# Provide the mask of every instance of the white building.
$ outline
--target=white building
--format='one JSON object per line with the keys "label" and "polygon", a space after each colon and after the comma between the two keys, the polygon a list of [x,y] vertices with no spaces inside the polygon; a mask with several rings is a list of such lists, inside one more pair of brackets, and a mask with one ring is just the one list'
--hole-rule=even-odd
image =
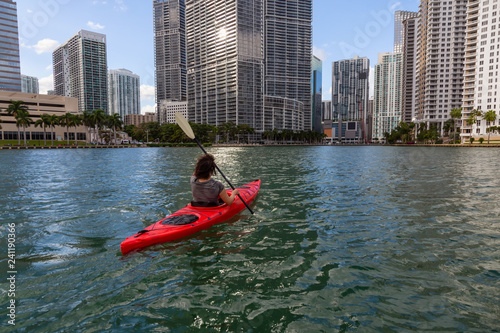
{"label": "white building", "polygon": [[106,45],[106,35],[85,30],[81,30],[56,49],[53,53],[54,90],[56,95],[78,98],[79,103],[78,107],[80,112],[101,109],[108,112],[107,62]]}
{"label": "white building", "polygon": [[160,124],[169,123],[176,123],[175,118],[175,113],[180,112],[187,120],[188,114],[188,105],[187,101],[174,101],[162,100],[158,107],[158,115]]}
{"label": "white building", "polygon": [[25,75],[21,75],[21,78],[22,92],[26,93],[30,93],[39,94],[39,83],[38,78],[30,76]]}
{"label": "white building", "polygon": [[374,92],[374,102],[372,135],[373,139],[384,140],[384,133],[389,133],[398,126],[403,119],[402,108],[402,97],[403,79],[403,53],[380,53],[378,57],[378,63],[375,67]]}
{"label": "white building", "polygon": [[[461,137],[463,142],[468,142],[471,136],[475,138],[488,137],[487,128],[500,125],[500,94],[499,90],[500,40],[500,2],[496,0],[485,1],[475,0],[469,0],[467,7],[467,18],[465,66],[464,75],[464,98],[462,108],[462,118]],[[490,123],[480,118],[472,125],[467,124],[467,120],[472,110],[479,110],[484,113],[491,110],[496,111],[497,117],[495,123]],[[500,139],[496,133],[495,139]]]}
{"label": "white building", "polygon": [[415,114],[417,123],[424,123],[437,126],[442,131],[445,122],[450,118],[450,110],[462,107],[463,73],[465,48],[466,10],[467,0],[442,1],[438,0],[421,0],[419,14],[417,41],[416,84],[416,97]]}
{"label": "white building", "polygon": [[113,115],[114,113],[118,113],[123,120],[126,114],[140,114],[140,77],[128,70],[124,69],[120,69],[116,70],[110,70],[108,73],[108,80],[109,114]]}

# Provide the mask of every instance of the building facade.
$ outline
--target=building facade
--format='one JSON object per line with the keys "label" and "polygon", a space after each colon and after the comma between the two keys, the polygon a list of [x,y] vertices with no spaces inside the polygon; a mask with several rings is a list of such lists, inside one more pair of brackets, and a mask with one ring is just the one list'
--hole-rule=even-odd
{"label": "building facade", "polygon": [[131,114],[125,115],[124,120],[124,126],[131,125],[139,125],[143,123],[157,122],[157,117],[156,113],[148,112],[147,111],[144,115],[142,114]]}
{"label": "building facade", "polygon": [[237,125],[246,124],[258,131],[263,131],[263,18],[262,14],[263,6],[263,0],[240,1],[228,0],[215,1],[201,0],[186,0],[186,29],[188,69],[188,120],[199,124],[204,123],[217,126],[223,123],[231,122]]}
{"label": "building facade", "polygon": [[[27,106],[30,117],[34,122],[41,119],[41,115],[45,114],[61,116],[67,113],[77,114],[78,104],[78,99],[69,97],[45,95],[18,92],[0,91],[0,113],[2,121],[0,132],[0,139],[7,140],[24,140],[24,132],[22,128],[18,133],[15,117],[7,115],[5,111],[11,103],[10,100],[21,101]],[[74,140],[75,130],[73,126],[68,133],[65,126],[55,126],[55,128],[46,128],[44,133],[43,127],[36,127],[32,125],[26,128],[26,140],[44,140],[44,134],[47,140],[66,140],[69,133],[69,140]],[[86,130],[84,126],[77,126],[77,140],[86,141]]]}
{"label": "building facade", "polygon": [[[299,128],[285,128],[293,130],[311,130],[313,126],[313,115],[312,102],[310,94],[311,86],[312,24],[312,0],[296,0],[292,1],[272,0],[265,0],[264,5],[264,38],[265,66],[264,87],[266,96],[279,97],[289,100],[296,100],[304,105],[303,124],[299,124]],[[266,121],[265,129],[272,129]]]}
{"label": "building facade", "polygon": [[404,29],[403,66],[403,97],[402,108],[403,116],[402,121],[409,123],[414,121],[415,116],[416,98],[415,100],[416,82],[416,75],[415,71],[416,65],[416,48],[417,42],[416,38],[417,36],[418,18],[407,18],[403,23]]}
{"label": "building facade", "polygon": [[54,92],[58,95],[78,98],[79,104],[78,108],[80,112],[101,109],[108,113],[108,81],[106,42],[106,35],[85,30],[81,30],[53,52]]}
{"label": "building facade", "polygon": [[124,69],[120,69],[116,70],[110,70],[108,74],[108,96],[109,114],[112,115],[116,113],[120,115],[123,120],[126,114],[140,114],[140,77],[128,70]]}
{"label": "building facade", "polygon": [[30,93],[39,94],[39,83],[38,78],[30,76],[22,75],[21,74],[22,88],[22,92],[26,93]]}
{"label": "building facade", "polygon": [[185,9],[186,10],[185,0],[153,0],[154,22],[154,37],[155,61],[156,101],[158,105],[164,100],[179,101],[186,101],[187,97],[187,75],[186,40]]}
{"label": "building facade", "polygon": [[375,67],[374,92],[372,138],[381,141],[384,139],[384,133],[389,133],[396,128],[403,119],[402,106],[403,70],[403,53],[381,53],[378,57],[378,63]]}
{"label": "building facade", "polygon": [[[471,137],[477,139],[481,137],[488,138],[488,127],[500,125],[500,106],[499,71],[500,61],[500,32],[498,28],[500,24],[500,3],[492,1],[469,0],[467,7],[467,19],[465,63],[462,112],[461,135],[462,142],[469,142]],[[475,123],[469,124],[467,120],[473,110],[478,110],[484,113],[488,111],[495,111],[497,118],[494,122],[487,122],[483,117],[479,117]],[[500,140],[498,133],[494,133],[491,137],[495,140]]]}
{"label": "building facade", "polygon": [[422,0],[420,5],[417,41],[416,85],[415,117],[418,124],[424,123],[429,126],[436,126],[443,133],[444,124],[450,117],[450,111],[455,108],[460,108],[462,104],[464,58],[465,52],[466,6],[467,0],[446,1],[434,0]]}
{"label": "building facade", "polygon": [[395,14],[394,37],[394,53],[404,53],[404,48],[406,37],[407,30],[406,30],[404,22],[409,19],[415,18],[418,16],[418,12],[404,11],[396,11]]}
{"label": "building facade", "polygon": [[366,113],[368,108],[369,96],[369,76],[370,64],[368,58],[355,56],[353,59],[349,59],[333,62],[332,67],[332,138],[343,142],[354,143],[366,142]]}
{"label": "building facade", "polygon": [[322,75],[322,61],[314,55],[312,57],[312,65],[311,86],[312,90],[311,97],[311,104],[312,116],[311,120],[312,124],[312,130],[313,130],[319,133],[322,133]]}
{"label": "building facade", "polygon": [[22,92],[21,81],[20,58],[19,49],[18,22],[17,17],[17,6],[15,2],[10,0],[0,0],[0,90],[7,91],[13,91]]}
{"label": "building facade", "polygon": [[160,124],[169,123],[176,123],[175,117],[175,113],[180,112],[187,120],[188,114],[188,106],[187,101],[174,101],[162,100],[158,106],[158,117]]}

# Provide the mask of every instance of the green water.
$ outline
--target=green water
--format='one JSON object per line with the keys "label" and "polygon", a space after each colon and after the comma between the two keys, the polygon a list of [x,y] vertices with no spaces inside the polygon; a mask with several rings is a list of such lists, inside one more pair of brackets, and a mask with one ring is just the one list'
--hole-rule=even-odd
{"label": "green water", "polygon": [[[499,152],[487,149],[368,147],[257,147],[253,148],[210,148],[221,168],[234,184],[240,185],[257,178],[262,178],[262,187],[254,207],[255,215],[244,212],[227,223],[220,224],[187,238],[125,256],[120,254],[120,244],[125,238],[182,207],[191,199],[189,181],[199,148],[164,148],[34,151],[0,151],[0,208],[2,213],[0,233],[1,269],[0,292],[0,331],[39,332],[400,332],[410,331],[457,332],[500,332],[500,249]],[[8,223],[15,223],[15,297],[9,297]],[[9,324],[9,305],[15,299],[15,326]]]}

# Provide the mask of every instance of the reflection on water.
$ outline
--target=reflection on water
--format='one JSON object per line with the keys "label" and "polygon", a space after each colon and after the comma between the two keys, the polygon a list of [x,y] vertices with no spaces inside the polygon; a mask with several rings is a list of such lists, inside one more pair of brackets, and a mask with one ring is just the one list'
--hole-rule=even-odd
{"label": "reflection on water", "polygon": [[[16,328],[20,331],[195,331],[245,331],[274,332],[333,331],[498,331],[500,260],[499,202],[497,194],[500,183],[496,169],[500,159],[495,150],[443,148],[345,147],[309,147],[239,148],[209,148],[225,175],[237,186],[260,177],[264,181],[252,216],[245,212],[227,222],[181,240],[156,246],[129,256],[121,256],[119,248],[122,240],[148,225],[182,207],[191,199],[189,181],[199,150],[193,148],[30,151],[0,151],[2,174],[0,202],[3,224],[15,221],[17,228],[17,313]],[[6,317],[7,283],[1,282],[1,316]],[[3,227],[0,239],[0,248],[6,248],[6,231]],[[5,273],[6,258],[1,261]]]}

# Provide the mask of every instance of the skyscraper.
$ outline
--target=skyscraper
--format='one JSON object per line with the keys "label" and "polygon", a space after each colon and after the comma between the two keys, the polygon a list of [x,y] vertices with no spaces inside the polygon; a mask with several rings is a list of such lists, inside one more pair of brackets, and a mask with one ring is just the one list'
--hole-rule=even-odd
{"label": "skyscraper", "polygon": [[9,91],[16,91],[21,92],[21,75],[19,49],[18,24],[17,15],[17,6],[15,2],[10,0],[0,0],[0,90]]}
{"label": "skyscraper", "polygon": [[110,70],[108,74],[108,91],[109,99],[108,103],[110,116],[117,112],[123,120],[126,114],[140,114],[140,80],[139,76],[126,69],[119,69],[117,70]]}
{"label": "skyscraper", "polygon": [[39,94],[39,83],[38,78],[30,76],[25,75],[21,75],[22,87],[22,92],[26,93],[30,93]]}
{"label": "skyscraper", "polygon": [[450,1],[430,0],[421,0],[419,15],[416,72],[416,117],[417,123],[424,123],[437,126],[442,132],[444,123],[449,119],[449,114],[452,109],[461,107],[462,103],[464,58],[465,52],[466,7],[467,1],[463,0]]}
{"label": "skyscraper", "polygon": [[409,123],[414,121],[415,103],[416,79],[415,69],[416,61],[416,51],[417,39],[416,41],[417,34],[416,34],[418,22],[418,18],[408,18],[403,23],[405,32],[404,33],[403,70],[403,84],[402,99],[403,97],[402,110],[403,114],[402,121]]}
{"label": "skyscraper", "polygon": [[198,123],[207,123],[213,125],[219,125],[226,122],[231,122],[235,124],[246,124],[257,130],[263,130],[263,21],[263,0],[222,0],[218,1],[200,0],[186,0],[186,28],[188,71],[188,120]]}
{"label": "skyscraper", "polygon": [[365,122],[369,99],[369,72],[370,66],[368,58],[356,56],[352,59],[337,61],[332,64],[332,98],[333,120],[332,138],[352,143],[362,142],[366,137],[366,130]]}
{"label": "skyscraper", "polygon": [[175,101],[186,101],[187,96],[186,75],[186,53],[185,0],[153,0],[154,18],[154,35],[155,59],[156,101],[158,105],[164,100]]}
{"label": "skyscraper", "polygon": [[323,119],[322,118],[322,61],[314,55],[312,57],[312,68],[311,85],[312,91],[311,98],[312,102],[311,106],[312,112],[312,129],[320,133],[322,132],[322,128],[321,124]]}
{"label": "skyscraper", "polygon": [[56,49],[53,54],[54,89],[56,95],[75,97],[79,99],[79,111],[82,112],[86,110],[90,111],[98,109],[103,109],[106,113],[108,110],[107,61],[106,48],[106,35],[85,30],[81,30],[63,44]]}
{"label": "skyscraper", "polygon": [[[500,73],[499,69],[500,59],[500,36],[498,28],[499,24],[500,3],[489,1],[469,0],[467,8],[467,14],[466,47],[464,77],[464,95],[462,109],[461,137],[463,142],[468,142],[471,137],[484,137],[488,135],[487,128],[500,125],[500,94],[499,85]],[[495,122],[490,123],[480,117],[474,124],[468,124],[467,120],[473,110],[479,110],[484,113],[490,110],[496,112],[497,118]]]}
{"label": "skyscraper", "polygon": [[384,133],[389,133],[397,127],[402,120],[402,107],[403,53],[381,53],[378,57],[378,63],[375,67],[374,94],[373,117],[373,128],[372,135],[373,139],[384,140]]}
{"label": "skyscraper", "polygon": [[[265,36],[264,42],[265,62],[264,92],[265,96],[279,97],[303,103],[303,123],[298,125],[300,128],[295,128],[296,125],[286,124],[279,128],[311,130],[313,126],[310,92],[311,86],[312,28],[312,0],[295,0],[291,1],[275,0],[265,0],[264,5],[264,30]],[[273,128],[281,125],[275,123]],[[294,128],[287,128],[292,125]]]}
{"label": "skyscraper", "polygon": [[415,18],[418,16],[418,12],[404,11],[396,11],[395,14],[394,40],[394,53],[403,53],[404,49],[404,44],[406,37],[406,31],[404,23],[407,19]]}

